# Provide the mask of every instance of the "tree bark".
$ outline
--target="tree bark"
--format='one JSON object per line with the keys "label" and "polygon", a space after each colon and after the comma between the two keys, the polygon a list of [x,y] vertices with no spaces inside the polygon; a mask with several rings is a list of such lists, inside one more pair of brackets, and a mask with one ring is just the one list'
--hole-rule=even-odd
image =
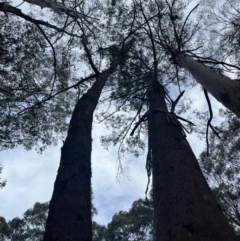
{"label": "tree bark", "polygon": [[227,220],[220,209],[202,173],[197,160],[180,127],[166,120],[167,109],[164,97],[164,89],[156,80],[155,82],[150,97],[148,128],[149,128],[149,144],[152,155],[153,167],[153,191],[154,215],[155,241],[161,241],[224,241],[229,240],[233,241],[238,240],[233,231],[229,226]]}
{"label": "tree bark", "polygon": [[200,84],[220,102],[227,108],[240,117],[240,80],[232,80],[227,77],[217,73],[210,69],[206,67],[192,58],[182,54],[178,54],[175,60],[180,65],[190,72],[195,80]]}
{"label": "tree bark", "polygon": [[53,0],[43,0],[45,1],[39,0],[27,0],[25,1],[31,4],[36,5],[42,8],[48,8],[52,10],[57,13],[64,13],[70,16],[74,19],[76,19],[77,18],[82,20],[86,18],[86,16],[75,10],[67,8],[67,7],[61,4],[60,4]]}
{"label": "tree bark", "polygon": [[92,241],[92,235],[91,202],[91,151],[92,141],[91,134],[92,128],[93,114],[98,102],[102,90],[107,79],[111,73],[115,71],[118,64],[118,59],[111,66],[111,67],[99,74],[91,88],[80,98],[75,107],[69,126],[68,134],[61,150],[61,157],[60,164],[54,187],[52,198],[50,202],[46,228],[43,241]]}

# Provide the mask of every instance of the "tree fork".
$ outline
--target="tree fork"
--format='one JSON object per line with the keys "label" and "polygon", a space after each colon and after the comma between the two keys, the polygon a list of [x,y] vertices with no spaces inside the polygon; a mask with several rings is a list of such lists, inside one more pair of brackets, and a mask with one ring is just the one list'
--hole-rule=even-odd
{"label": "tree fork", "polygon": [[54,187],[52,198],[50,202],[46,228],[43,241],[92,241],[92,235],[91,202],[91,156],[92,140],[91,136],[92,128],[93,114],[98,103],[99,98],[106,81],[110,74],[114,72],[119,64],[119,60],[115,60],[110,67],[98,75],[92,87],[80,98],[75,107],[72,116],[69,126],[68,134],[61,150],[61,155],[60,164]]}
{"label": "tree fork", "polygon": [[184,136],[180,127],[168,122],[166,118],[166,113],[162,112],[151,112],[151,110],[157,109],[161,109],[167,112],[167,108],[164,98],[164,88],[155,80],[150,96],[149,110],[150,112],[148,121],[149,135],[149,142],[152,156],[153,188],[154,218],[155,241],[178,241],[182,240],[187,241],[224,241],[229,240],[234,241],[238,240],[233,231],[228,224],[227,220],[217,203],[202,173],[197,160],[189,144]]}

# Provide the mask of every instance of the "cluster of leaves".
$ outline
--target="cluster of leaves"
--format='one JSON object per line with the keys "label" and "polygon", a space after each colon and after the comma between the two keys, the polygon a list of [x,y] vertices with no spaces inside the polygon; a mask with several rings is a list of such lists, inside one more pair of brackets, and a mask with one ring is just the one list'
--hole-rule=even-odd
{"label": "cluster of leaves", "polygon": [[31,149],[34,146],[40,146],[38,150],[41,151],[49,145],[56,142],[56,138],[63,136],[67,128],[67,121],[72,111],[72,104],[77,98],[72,96],[71,93],[63,92],[64,89],[68,89],[70,83],[75,82],[74,77],[74,73],[69,63],[74,64],[71,51],[62,47],[60,43],[55,45],[57,50],[53,54],[49,49],[49,44],[44,37],[42,33],[43,30],[32,24],[22,21],[16,17],[7,18],[1,14],[0,19],[0,51],[1,55],[0,60],[0,119],[1,126],[0,135],[0,150],[11,148],[21,145],[27,149]]}
{"label": "cluster of leaves", "polygon": [[112,220],[107,226],[103,226],[93,222],[93,240],[96,241],[137,241],[144,240],[149,241],[153,240],[153,205],[152,200],[146,200],[140,199],[134,202],[133,202],[132,206],[129,211],[121,211],[113,216]]}
{"label": "cluster of leaves", "polygon": [[[65,91],[72,83],[76,84],[71,65],[79,61],[94,71],[101,71],[118,53],[119,45],[129,29],[134,32],[131,48],[126,49],[127,60],[120,70],[112,75],[106,87],[111,94],[103,97],[102,101],[111,100],[116,107],[116,111],[121,111],[134,114],[131,117],[113,115],[109,118],[109,112],[100,113],[101,119],[108,119],[107,125],[116,130],[110,135],[102,138],[102,142],[106,147],[111,143],[122,143],[134,122],[138,121],[147,109],[147,99],[146,93],[151,81],[151,72],[155,63],[157,65],[159,80],[165,87],[167,91],[172,91],[174,85],[178,85],[179,89],[192,83],[186,72],[169,59],[169,52],[173,49],[195,55],[211,56],[207,42],[199,36],[204,36],[200,18],[205,19],[200,15],[194,19],[192,15],[197,6],[186,16],[186,11],[191,5],[191,1],[133,1],[128,3],[105,0],[90,2],[81,1],[77,3],[66,1],[57,3],[75,11],[81,12],[81,18],[71,20],[70,16],[75,13],[60,14],[52,13],[50,21],[55,27],[49,25],[45,22],[42,28],[34,19],[34,13],[32,21],[35,25],[24,23],[13,17],[8,19],[2,14],[1,18],[3,23],[1,31],[5,35],[0,40],[3,46],[1,50],[5,67],[1,68],[3,75],[9,77],[1,79],[3,90],[0,89],[1,122],[3,127],[0,134],[1,149],[12,148],[19,144],[28,149],[42,142],[41,150],[56,140],[55,134],[66,133],[66,118],[70,116],[76,96],[80,97],[83,91],[75,91],[73,96]],[[145,146],[146,125],[142,125],[137,131],[138,133],[133,137],[126,138],[126,146],[122,145],[121,151],[128,151],[137,156]],[[231,12],[232,16],[228,23],[234,22],[229,28],[234,32],[234,27],[238,22],[238,17]],[[74,60],[71,58],[73,49],[77,49],[80,57]],[[231,33],[235,47],[238,40],[238,29],[235,34]],[[221,60],[223,60],[223,54],[232,53],[229,49],[221,48]],[[215,47],[212,52],[216,55],[219,48]],[[210,18],[212,22],[217,23],[214,18]],[[218,36],[223,42],[223,36]],[[100,19],[99,24],[94,20]],[[201,51],[195,54],[200,47]],[[229,30],[224,36],[230,34]],[[212,33],[211,40],[215,38]],[[221,46],[226,45],[225,41]],[[211,28],[211,33],[215,32]],[[64,33],[65,40],[62,39]],[[234,62],[238,62],[235,57]],[[79,86],[75,86],[77,90]]]}
{"label": "cluster of leaves", "polygon": [[[6,180],[2,180],[1,176],[0,179],[0,189],[4,187],[6,184]],[[3,168],[0,164],[0,173],[1,175],[2,171]]]}
{"label": "cluster of leaves", "polygon": [[[240,10],[240,6],[239,1],[235,0],[228,1],[222,1],[219,5],[219,2],[215,0],[213,1],[208,0],[204,0],[202,5],[202,9],[198,17],[204,19],[205,28],[209,34],[204,34],[202,31],[202,36],[208,44],[208,56],[215,60],[224,61],[229,63],[233,65],[240,66],[240,59],[239,55],[240,51],[240,20],[239,16]],[[230,74],[234,73],[240,79],[240,74],[239,69],[228,68],[224,68],[224,71],[229,72]],[[203,17],[207,14],[207,18]]]}

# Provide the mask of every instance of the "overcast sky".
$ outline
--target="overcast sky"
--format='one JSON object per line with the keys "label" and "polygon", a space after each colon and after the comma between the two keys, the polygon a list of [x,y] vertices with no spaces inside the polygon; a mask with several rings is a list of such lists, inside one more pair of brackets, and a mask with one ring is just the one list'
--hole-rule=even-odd
{"label": "overcast sky", "polygon": [[[44,202],[49,201],[51,197],[60,159],[60,149],[62,145],[62,141],[60,141],[58,146],[51,147],[40,155],[33,151],[26,151],[21,148],[17,149],[0,152],[0,162],[4,168],[2,175],[3,179],[7,179],[7,185],[0,192],[0,216],[4,217],[8,220],[21,215],[36,202]],[[134,200],[145,197],[145,191],[147,183],[147,175],[145,169],[145,165],[146,155],[143,155],[138,158],[126,155],[122,158],[124,174],[129,178],[123,177],[119,180],[116,179],[117,171],[117,148],[109,148],[109,151],[103,149],[99,140],[101,135],[106,132],[105,128],[103,124],[99,125],[94,122],[93,133],[92,172],[92,184],[94,197],[93,202],[98,211],[98,215],[94,219],[100,223],[105,224],[109,222],[114,214],[122,210],[128,210]],[[206,101],[203,93],[199,88],[190,89],[185,93],[185,97],[195,98],[195,102],[191,106],[193,110],[197,108],[200,110],[207,109]],[[190,144],[197,156],[202,151],[205,145],[205,140],[201,141],[195,136],[187,136]],[[212,101],[213,111],[217,117],[218,112],[217,110],[221,105],[214,101]]]}
{"label": "overcast sky", "polygon": [[[60,159],[60,149],[63,143],[60,141],[58,146],[51,147],[40,155],[33,151],[26,151],[21,148],[17,149],[0,152],[0,161],[3,166],[3,170],[2,177],[7,179],[7,184],[0,192],[0,216],[4,217],[8,220],[21,215],[29,208],[33,206],[35,202],[45,202],[50,200],[53,189],[53,185],[55,180]],[[109,148],[109,152],[100,145],[100,136],[107,131],[103,124],[94,123],[93,128],[92,176],[92,184],[94,196],[93,202],[98,211],[98,215],[94,219],[100,223],[105,224],[109,222],[114,214],[122,210],[128,210],[134,200],[145,197],[145,191],[147,183],[147,175],[145,169],[146,154],[137,158],[127,155],[122,158],[124,171],[125,175],[129,178],[123,177],[118,181],[116,177],[117,173],[117,166],[116,162],[117,156],[117,152],[116,148]],[[205,109],[207,108],[205,99],[203,93],[199,87],[185,92],[186,97],[190,97],[196,99],[191,108]],[[200,141],[196,136],[190,135],[188,139],[193,149],[197,155],[202,151],[205,145],[204,140]],[[217,116],[217,110],[220,105],[215,101],[212,102],[214,112]]]}

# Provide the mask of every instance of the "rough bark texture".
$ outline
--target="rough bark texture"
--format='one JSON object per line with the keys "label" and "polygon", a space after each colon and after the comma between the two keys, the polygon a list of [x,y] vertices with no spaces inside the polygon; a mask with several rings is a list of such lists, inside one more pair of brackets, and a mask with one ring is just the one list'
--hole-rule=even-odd
{"label": "rough bark texture", "polygon": [[[149,115],[149,141],[152,152],[153,164],[153,191],[154,209],[155,241],[224,241],[229,240],[233,241],[238,240],[233,231],[229,226],[227,221],[220,209],[201,171],[197,160],[193,153],[191,148],[179,127],[167,122],[165,112],[153,111]],[[150,96],[150,111],[156,109],[167,110],[164,98],[164,93],[160,84],[156,83]]]}
{"label": "rough bark texture", "polygon": [[179,54],[176,58],[176,62],[190,72],[196,81],[200,84],[220,102],[227,108],[240,117],[240,80],[233,80],[217,73],[201,64],[190,57]]}
{"label": "rough bark texture", "polygon": [[54,187],[53,195],[50,203],[49,212],[43,241],[91,241],[92,239],[91,201],[91,151],[92,141],[91,137],[93,114],[98,102],[101,92],[106,81],[110,74],[115,70],[118,63],[116,62],[108,69],[99,74],[94,83],[87,93],[83,95],[76,105],[69,125],[68,135],[61,150],[61,156],[60,165]]}

